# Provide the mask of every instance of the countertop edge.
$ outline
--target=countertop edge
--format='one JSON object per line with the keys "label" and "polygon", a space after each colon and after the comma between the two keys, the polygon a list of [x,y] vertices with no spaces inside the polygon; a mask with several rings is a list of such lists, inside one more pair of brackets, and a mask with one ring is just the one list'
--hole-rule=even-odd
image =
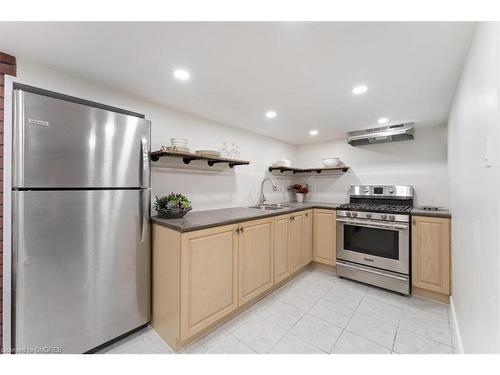
{"label": "countertop edge", "polygon": [[164,219],[153,216],[151,220],[153,223],[172,229],[181,233],[185,233],[200,230],[212,228],[220,226],[228,225],[273,217],[279,216],[301,211],[309,210],[314,208],[321,209],[327,209],[336,210],[335,203],[328,204],[322,203],[316,203],[311,202],[299,207],[290,207],[284,210],[268,211],[263,212],[259,215],[232,219],[219,221],[213,223],[197,225],[188,227],[181,227],[168,221],[173,219]]}
{"label": "countertop edge", "polygon": [[[249,216],[245,216],[224,220],[216,220],[211,223],[206,223],[184,227],[178,224],[174,224],[169,220],[180,220],[178,219],[164,219],[153,216],[151,219],[152,223],[166,227],[181,233],[185,233],[222,226],[279,216],[301,211],[312,209],[324,209],[337,210],[339,203],[325,203],[307,202],[302,205],[304,206],[290,207],[283,210],[269,211],[265,211]],[[417,209],[413,209],[410,214],[414,216],[434,217],[445,218],[451,218],[451,214],[448,210],[432,211]],[[245,207],[241,207],[241,209],[246,209]],[[200,212],[208,212],[206,211],[197,211]]]}
{"label": "countertop edge", "polygon": [[438,211],[424,210],[417,210],[413,209],[410,214],[413,216],[434,217],[443,218],[450,218],[452,217],[451,213],[447,210]]}

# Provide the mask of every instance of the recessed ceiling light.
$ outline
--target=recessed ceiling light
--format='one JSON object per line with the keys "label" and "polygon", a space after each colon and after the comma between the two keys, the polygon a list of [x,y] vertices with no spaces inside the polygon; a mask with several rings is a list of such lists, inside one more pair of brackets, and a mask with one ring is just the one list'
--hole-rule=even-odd
{"label": "recessed ceiling light", "polygon": [[181,69],[178,69],[174,70],[173,74],[176,79],[182,81],[188,81],[190,78],[190,74],[187,70]]}
{"label": "recessed ceiling light", "polygon": [[318,130],[310,130],[309,135],[314,136],[318,135]]}
{"label": "recessed ceiling light", "polygon": [[366,93],[368,89],[367,86],[363,85],[358,85],[360,86],[357,86],[352,89],[352,93],[355,95],[360,95]]}
{"label": "recessed ceiling light", "polygon": [[378,124],[385,124],[389,121],[388,118],[380,118],[377,120]]}
{"label": "recessed ceiling light", "polygon": [[277,115],[278,114],[274,111],[270,110],[265,113],[265,116],[270,119],[272,119],[276,117]]}

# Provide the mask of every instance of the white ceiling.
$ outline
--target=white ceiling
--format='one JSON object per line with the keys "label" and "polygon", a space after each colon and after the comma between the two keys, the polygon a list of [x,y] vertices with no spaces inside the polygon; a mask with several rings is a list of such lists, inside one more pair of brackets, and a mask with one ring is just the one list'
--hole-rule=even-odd
{"label": "white ceiling", "polygon": [[[101,82],[157,102],[225,124],[250,130],[296,144],[344,137],[346,131],[376,126],[378,117],[388,117],[392,122],[413,121],[420,127],[445,123],[472,31],[474,23],[428,22],[357,22],[185,23],[174,22],[144,23],[4,23],[0,24],[0,50],[24,59],[52,67],[92,81]],[[172,70],[180,66],[190,71],[192,80],[183,83],[172,79]],[[369,92],[359,97],[352,95],[351,90],[357,84],[367,84]],[[270,109],[279,114],[274,120],[265,119],[264,113]],[[313,138],[308,134],[310,129],[318,129],[319,135]]]}

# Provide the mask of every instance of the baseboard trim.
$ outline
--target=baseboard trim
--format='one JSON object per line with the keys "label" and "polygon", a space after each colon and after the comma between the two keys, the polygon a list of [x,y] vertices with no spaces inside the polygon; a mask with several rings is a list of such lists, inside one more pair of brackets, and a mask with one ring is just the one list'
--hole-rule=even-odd
{"label": "baseboard trim", "polygon": [[449,295],[436,292],[416,287],[412,287],[412,294],[417,296],[436,301],[443,303],[448,304],[450,303],[450,299]]}
{"label": "baseboard trim", "polygon": [[461,337],[456,311],[453,296],[450,296],[450,309],[451,311],[453,328],[452,333],[454,337],[454,342],[456,346],[456,350],[458,351],[458,354],[465,354]]}

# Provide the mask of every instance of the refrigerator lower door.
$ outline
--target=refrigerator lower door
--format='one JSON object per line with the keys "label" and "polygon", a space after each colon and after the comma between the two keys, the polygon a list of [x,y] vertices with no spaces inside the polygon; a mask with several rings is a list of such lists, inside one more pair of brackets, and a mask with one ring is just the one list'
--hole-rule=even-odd
{"label": "refrigerator lower door", "polygon": [[72,191],[13,191],[13,200],[13,346],[17,351],[24,352],[49,351],[67,353],[83,353],[150,321],[150,275],[149,190],[110,190]]}

